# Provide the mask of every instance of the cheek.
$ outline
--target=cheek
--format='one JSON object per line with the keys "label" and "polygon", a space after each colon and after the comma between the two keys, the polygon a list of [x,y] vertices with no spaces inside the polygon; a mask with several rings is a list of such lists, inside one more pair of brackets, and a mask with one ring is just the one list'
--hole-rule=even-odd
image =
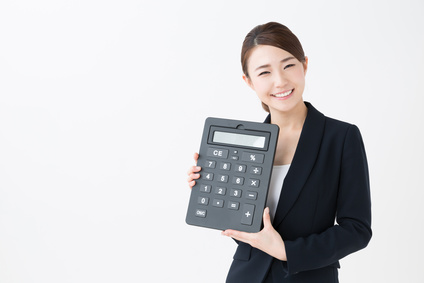
{"label": "cheek", "polygon": [[305,82],[305,76],[303,70],[299,70],[301,71],[297,72],[293,78],[293,81],[299,86],[304,86]]}
{"label": "cheek", "polygon": [[253,87],[252,87],[259,95],[263,93],[268,91],[269,89],[269,85],[266,81],[262,80],[257,80],[253,83]]}

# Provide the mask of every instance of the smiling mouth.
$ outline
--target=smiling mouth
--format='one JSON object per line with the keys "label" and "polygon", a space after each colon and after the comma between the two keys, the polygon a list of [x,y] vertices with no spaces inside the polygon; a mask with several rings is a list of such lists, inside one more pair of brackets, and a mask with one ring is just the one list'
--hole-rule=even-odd
{"label": "smiling mouth", "polygon": [[273,96],[277,98],[281,98],[289,96],[291,93],[292,95],[292,93],[294,89],[284,92],[282,92],[274,94],[271,94],[271,96]]}

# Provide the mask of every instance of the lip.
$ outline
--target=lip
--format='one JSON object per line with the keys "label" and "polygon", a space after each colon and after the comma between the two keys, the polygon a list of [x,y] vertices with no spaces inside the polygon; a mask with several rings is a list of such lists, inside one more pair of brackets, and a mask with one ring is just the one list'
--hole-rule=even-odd
{"label": "lip", "polygon": [[[273,94],[271,94],[272,97],[279,100],[284,100],[289,98],[293,95],[294,91],[294,89],[290,89],[292,90],[287,90]],[[278,97],[278,95],[282,95],[286,93],[290,93],[284,96]]]}

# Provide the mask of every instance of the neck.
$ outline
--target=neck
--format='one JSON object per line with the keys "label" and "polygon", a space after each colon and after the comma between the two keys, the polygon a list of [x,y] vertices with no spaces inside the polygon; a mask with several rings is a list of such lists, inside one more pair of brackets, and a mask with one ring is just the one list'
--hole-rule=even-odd
{"label": "neck", "polygon": [[280,130],[285,130],[302,129],[308,110],[306,106],[303,101],[296,106],[296,107],[289,111],[285,112],[281,111],[271,110],[271,123],[279,126]]}

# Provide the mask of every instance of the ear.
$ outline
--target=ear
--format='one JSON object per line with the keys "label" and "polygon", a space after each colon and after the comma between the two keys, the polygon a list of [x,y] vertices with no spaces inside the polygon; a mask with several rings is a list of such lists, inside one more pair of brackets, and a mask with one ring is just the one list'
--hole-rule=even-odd
{"label": "ear", "polygon": [[249,87],[253,90],[254,90],[254,87],[252,82],[250,78],[244,74],[243,75],[242,77],[243,79]]}
{"label": "ear", "polygon": [[304,72],[305,76],[306,75],[308,66],[308,58],[309,57],[305,56],[305,62],[303,62]]}

